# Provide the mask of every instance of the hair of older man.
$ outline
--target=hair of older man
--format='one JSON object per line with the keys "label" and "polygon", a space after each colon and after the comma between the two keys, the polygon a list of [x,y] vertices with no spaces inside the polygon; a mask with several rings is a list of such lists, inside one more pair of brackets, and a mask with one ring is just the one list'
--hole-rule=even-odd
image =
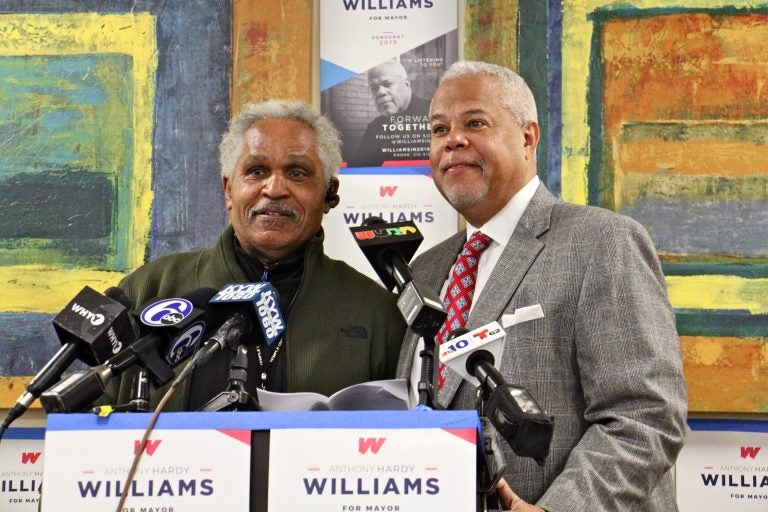
{"label": "hair of older man", "polygon": [[440,83],[450,79],[466,76],[489,76],[497,78],[504,93],[501,97],[504,105],[510,112],[519,125],[523,125],[529,122],[538,122],[536,103],[531,90],[523,78],[515,72],[505,67],[480,61],[457,61],[448,68],[441,78]]}
{"label": "hair of older man", "polygon": [[369,81],[372,74],[385,70],[389,71],[388,76],[392,78],[396,77],[404,81],[408,81],[408,75],[406,69],[397,57],[385,61],[373,67],[367,71],[366,75]]}
{"label": "hair of older man", "polygon": [[270,119],[293,119],[303,123],[314,131],[317,138],[318,154],[323,166],[324,176],[327,182],[338,172],[341,161],[341,139],[338,131],[332,123],[308,104],[300,101],[273,100],[263,102],[246,104],[236,116],[232,118],[219,146],[221,175],[232,179],[237,161],[243,149],[245,143],[244,136],[246,131],[259,121]]}

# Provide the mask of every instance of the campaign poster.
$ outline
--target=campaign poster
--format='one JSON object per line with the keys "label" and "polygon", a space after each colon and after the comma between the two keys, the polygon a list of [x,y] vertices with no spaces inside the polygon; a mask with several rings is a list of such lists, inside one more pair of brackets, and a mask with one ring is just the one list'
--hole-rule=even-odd
{"label": "campaign poster", "polygon": [[434,185],[428,167],[421,173],[408,169],[403,172],[387,174],[371,173],[341,173],[339,190],[340,204],[326,215],[323,224],[325,228],[325,252],[332,258],[345,261],[359,271],[376,281],[380,280],[350,231],[350,227],[358,227],[371,217],[378,217],[388,224],[412,221],[424,238],[411,258],[416,256],[457,231],[458,215],[439,193]]}
{"label": "campaign poster", "polygon": [[320,71],[322,111],[330,118],[341,132],[343,141],[342,156],[347,167],[377,167],[393,165],[427,165],[430,129],[428,115],[429,103],[439,80],[445,69],[458,58],[458,6],[455,0],[428,1],[331,0],[320,3]]}
{"label": "campaign poster", "polygon": [[43,476],[43,468],[44,428],[10,428],[5,433],[0,446],[0,511],[17,512],[38,512]]}
{"label": "campaign poster", "polygon": [[685,445],[676,462],[676,484],[678,507],[681,512],[717,511],[764,512],[768,509],[768,421],[750,420],[701,420],[691,419],[689,423]]}
{"label": "campaign poster", "polygon": [[456,232],[458,225],[458,216],[433,185],[429,163],[430,125],[428,115],[430,101],[442,74],[458,57],[458,5],[456,0],[418,0],[405,2],[394,0],[328,0],[320,3],[320,56],[321,108],[341,132],[343,165],[340,171],[340,203],[325,219],[326,251],[331,257],[343,260],[375,280],[376,274],[355,244],[349,230],[371,216],[381,217],[387,223],[413,221],[425,238],[416,255]]}
{"label": "campaign poster", "polygon": [[476,448],[474,433],[468,438],[466,429],[426,428],[317,428],[272,430],[270,439],[269,510],[310,510],[318,512],[341,512],[388,511],[411,512],[446,510],[474,510],[476,505]]}
{"label": "campaign poster", "polygon": [[250,430],[214,429],[199,428],[188,422],[189,429],[155,429],[149,439],[133,478],[128,482],[130,469],[144,433],[142,429],[81,429],[48,430],[45,441],[46,455],[42,496],[42,512],[76,511],[81,512],[100,512],[114,509],[125,488],[128,496],[122,512],[160,511],[207,512],[214,510],[233,512],[249,512]]}

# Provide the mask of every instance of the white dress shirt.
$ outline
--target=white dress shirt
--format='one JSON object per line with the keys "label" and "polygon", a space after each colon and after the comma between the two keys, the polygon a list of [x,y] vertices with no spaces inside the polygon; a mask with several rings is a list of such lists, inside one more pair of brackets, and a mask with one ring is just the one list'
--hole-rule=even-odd
{"label": "white dress shirt", "polygon": [[[489,247],[484,251],[479,260],[475,289],[473,297],[479,297],[493,270],[500,258],[523,213],[528,206],[540,183],[538,176],[534,176],[523,188],[519,190],[499,212],[482,226],[477,227],[467,224],[467,240],[471,237],[474,232],[480,230],[492,240]],[[418,403],[418,383],[421,378],[421,360],[419,353],[423,348],[423,340],[420,340],[414,353],[410,376],[410,387],[414,400],[414,404]],[[443,300],[453,268],[452,266],[441,289],[440,297],[441,301]],[[474,299],[470,306],[470,315],[476,301]],[[439,361],[435,360],[435,370],[439,365]]]}

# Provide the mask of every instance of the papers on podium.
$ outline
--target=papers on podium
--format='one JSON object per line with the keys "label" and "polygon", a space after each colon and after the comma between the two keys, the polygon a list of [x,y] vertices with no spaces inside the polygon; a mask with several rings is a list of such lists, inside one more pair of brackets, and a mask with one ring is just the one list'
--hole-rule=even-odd
{"label": "papers on podium", "polygon": [[367,382],[353,385],[338,391],[329,397],[316,393],[301,392],[297,393],[281,393],[257,390],[257,400],[263,411],[295,412],[302,411],[351,411],[374,410],[407,410],[411,408],[406,379],[393,379]]}

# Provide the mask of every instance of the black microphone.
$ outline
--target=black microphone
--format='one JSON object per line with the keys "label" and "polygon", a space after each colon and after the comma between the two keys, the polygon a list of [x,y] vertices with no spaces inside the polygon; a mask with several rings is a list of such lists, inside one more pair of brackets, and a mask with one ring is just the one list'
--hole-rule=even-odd
{"label": "black microphone", "polygon": [[133,366],[138,366],[147,371],[149,379],[157,389],[173,379],[175,375],[173,368],[191,356],[202,340],[209,324],[214,323],[206,308],[207,302],[218,292],[212,288],[199,288],[181,298],[157,299],[150,301],[134,314],[141,320],[141,329],[145,334],[125,349],[98,366],[74,373],[41,395],[41,403],[46,412],[76,412],[84,410],[104,393],[109,382]]}
{"label": "black microphone", "polygon": [[245,315],[236,312],[222,324],[212,336],[208,338],[202,347],[195,355],[192,361],[187,367],[195,367],[206,363],[215,353],[224,348],[229,348],[234,350],[243,338],[247,336],[251,331],[251,322]]}
{"label": "black microphone", "polygon": [[271,345],[281,336],[285,329],[285,321],[279,308],[277,292],[268,281],[252,283],[234,283],[226,284],[210,301],[212,307],[231,312],[230,316],[196,354],[194,360],[186,368],[198,366],[206,363],[215,353],[224,348],[228,348],[234,351],[239,343],[253,331],[249,318],[256,314],[260,335],[266,344]]}
{"label": "black microphone", "polygon": [[232,283],[224,285],[210,302],[213,308],[220,308],[224,311],[239,312],[247,317],[251,317],[255,312],[262,337],[266,344],[271,345],[281,336],[285,329],[285,320],[280,310],[277,290],[267,281],[251,283]]}
{"label": "black microphone", "polygon": [[125,292],[116,287],[111,287],[101,294],[86,285],[52,320],[53,325],[62,347],[33,378],[26,387],[25,391],[10,410],[0,430],[0,435],[11,423],[25,412],[35,399],[59,380],[66,369],[77,359],[89,365],[97,364],[123,349],[133,338],[133,330],[130,323],[128,311],[131,307],[131,302]]}
{"label": "black microphone", "polygon": [[437,295],[429,290],[425,290],[415,282],[408,262],[424,238],[412,221],[396,223],[387,223],[378,217],[368,217],[361,226],[349,228],[359,246],[386,288],[390,290],[397,288],[399,294],[398,306],[409,327],[416,333],[422,336],[434,336],[439,330],[447,315]]}
{"label": "black microphone", "polygon": [[487,417],[517,455],[534,459],[539,465],[543,465],[549,451],[554,429],[554,418],[541,408],[526,389],[508,384],[495,366],[501,355],[506,334],[503,328],[496,322],[491,323],[471,331],[461,328],[450,333],[447,340],[440,346],[440,359],[449,368],[474,385],[479,385],[481,390],[478,407],[481,416]]}
{"label": "black microphone", "polygon": [[129,318],[129,312],[132,306],[130,298],[121,289],[114,287],[107,289],[102,295],[86,285],[52,321],[55,330],[60,341],[65,345],[76,345],[75,356],[86,364],[92,365],[101,363],[124,348],[128,341],[133,339],[134,333]]}

